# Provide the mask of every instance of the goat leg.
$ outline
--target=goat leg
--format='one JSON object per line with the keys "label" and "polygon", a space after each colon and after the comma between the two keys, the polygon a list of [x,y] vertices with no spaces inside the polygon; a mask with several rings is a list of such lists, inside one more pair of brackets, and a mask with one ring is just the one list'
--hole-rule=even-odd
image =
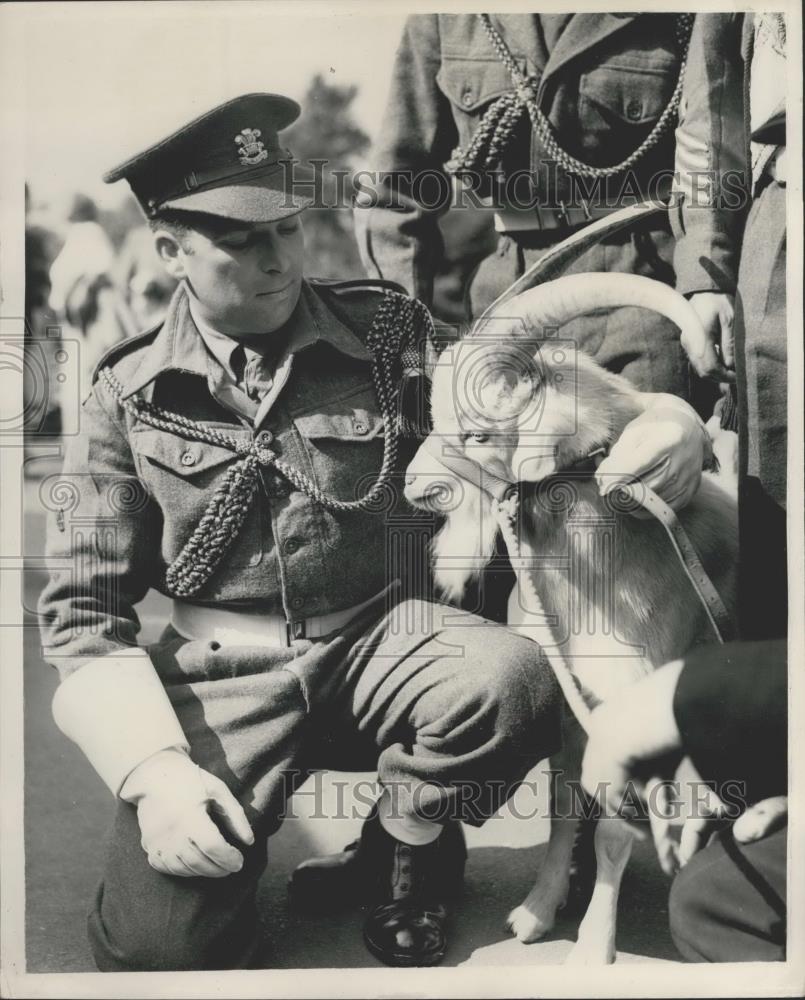
{"label": "goat leg", "polygon": [[579,929],[578,938],[564,963],[577,966],[611,964],[615,961],[615,939],[618,897],[623,873],[631,852],[634,835],[625,822],[611,817],[602,817],[596,826],[595,839],[597,870],[596,882],[590,904]]}

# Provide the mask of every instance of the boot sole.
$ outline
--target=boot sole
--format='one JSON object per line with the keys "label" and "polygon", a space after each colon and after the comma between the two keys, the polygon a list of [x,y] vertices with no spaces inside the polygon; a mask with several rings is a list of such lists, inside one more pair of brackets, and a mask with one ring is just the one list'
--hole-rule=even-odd
{"label": "boot sole", "polygon": [[384,964],[391,967],[431,967],[440,963],[443,959],[446,952],[446,948],[428,955],[424,955],[417,958],[407,955],[390,955],[378,946],[364,934],[363,938],[368,951],[376,958]]}

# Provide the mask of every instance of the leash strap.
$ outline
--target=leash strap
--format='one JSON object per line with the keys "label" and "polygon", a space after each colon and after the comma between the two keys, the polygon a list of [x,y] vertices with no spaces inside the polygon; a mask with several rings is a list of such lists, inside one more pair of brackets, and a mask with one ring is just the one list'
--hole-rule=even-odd
{"label": "leash strap", "polygon": [[[723,643],[734,637],[735,630],[728,611],[709,577],[693,544],[675,512],[652,490],[639,480],[618,488],[627,498],[646,510],[662,525],[683,568],[704,610],[718,642]],[[442,437],[432,433],[421,446],[449,473],[472,483],[491,497],[494,502],[499,527],[504,538],[512,564],[518,559],[520,549],[515,526],[517,506],[516,485],[489,472],[473,459],[463,454]],[[531,576],[528,572],[523,578],[529,581],[528,589],[536,607],[541,607]],[[585,461],[592,459],[595,455],[589,455]]]}
{"label": "leash strap", "polygon": [[[620,488],[635,502],[647,510],[663,525],[677,555],[706,613],[718,641],[723,643],[733,636],[734,629],[728,612],[704,568],[698,555],[681,523],[671,508],[655,493],[643,484],[636,483]],[[519,500],[515,492],[503,499],[497,498],[493,509],[521,590],[526,595],[529,606],[536,613],[545,618],[544,610],[531,573],[521,567],[519,539],[517,533],[517,513]],[[571,710],[585,732],[589,731],[590,709],[582,694],[578,680],[561,653],[540,648],[548,662]],[[638,495],[632,487],[641,487]]]}
{"label": "leash strap", "polygon": [[686,574],[704,609],[714,633],[720,644],[734,638],[734,627],[730,616],[721,598],[702,564],[698,554],[682,524],[672,508],[653,491],[642,483],[634,483],[623,488],[645,509],[655,517],[662,525]]}
{"label": "leash strap", "polygon": [[[497,501],[493,508],[521,593],[525,594],[530,608],[544,619],[546,617],[542,603],[535,586],[532,573],[520,566],[520,547],[517,532],[517,515],[519,499],[514,493],[504,500]],[[540,654],[547,660],[569,706],[584,732],[589,734],[589,720],[591,712],[582,694],[579,682],[562,655],[557,651],[549,651],[543,646],[539,646]],[[512,628],[533,640],[526,630],[514,625]]]}

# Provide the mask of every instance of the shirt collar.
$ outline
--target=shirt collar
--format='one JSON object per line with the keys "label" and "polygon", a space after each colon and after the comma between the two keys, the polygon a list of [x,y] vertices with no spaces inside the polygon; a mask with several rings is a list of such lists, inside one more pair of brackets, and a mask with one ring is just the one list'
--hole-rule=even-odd
{"label": "shirt collar", "polygon": [[[191,309],[191,294],[185,285],[181,283],[172,301],[162,327],[125,386],[122,398],[128,398],[168,370],[176,370],[207,377],[210,354],[232,376],[231,358],[238,342],[216,331],[203,321],[199,324],[198,309]],[[277,334],[284,338],[287,345],[283,357],[325,342],[340,352],[361,361],[371,361],[371,354],[361,340],[331,312],[322,299],[307,282],[303,282],[299,301],[285,328]]]}
{"label": "shirt collar", "polygon": [[236,381],[232,358],[238,346],[238,342],[232,338],[221,333],[205,322],[201,317],[197,302],[192,293],[188,293],[188,307],[190,317],[208,351],[218,362],[232,381]]}

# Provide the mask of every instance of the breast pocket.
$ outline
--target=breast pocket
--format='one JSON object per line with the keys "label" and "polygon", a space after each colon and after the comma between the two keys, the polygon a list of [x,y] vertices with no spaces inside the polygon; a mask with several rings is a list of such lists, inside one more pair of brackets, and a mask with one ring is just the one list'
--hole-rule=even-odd
{"label": "breast pocket", "polygon": [[383,421],[378,408],[373,387],[369,385],[344,398],[318,405],[314,411],[292,414],[293,423],[300,437],[316,482],[319,488],[341,500],[352,501],[366,494],[381,469],[385,441]]}
{"label": "breast pocket", "polygon": [[[179,436],[151,428],[134,430],[129,438],[140,478],[161,508],[163,516],[163,553],[167,562],[173,561],[197,527],[232,465],[239,457],[229,448],[185,439]],[[262,548],[259,507],[256,500],[226,558],[227,566],[255,565],[262,559]]]}
{"label": "breast pocket", "polygon": [[[463,146],[471,139],[480,118],[492,102],[514,88],[510,73],[498,59],[454,59],[443,55],[442,63],[436,77],[436,81],[441,91],[450,100],[459,136],[459,144]],[[525,72],[525,60],[516,59],[519,68]]]}
{"label": "breast pocket", "polygon": [[585,149],[601,151],[609,162],[625,159],[639,144],[657,122],[671,99],[676,83],[679,68],[674,61],[652,67],[602,65],[581,76],[579,82],[579,115],[581,142]]}

